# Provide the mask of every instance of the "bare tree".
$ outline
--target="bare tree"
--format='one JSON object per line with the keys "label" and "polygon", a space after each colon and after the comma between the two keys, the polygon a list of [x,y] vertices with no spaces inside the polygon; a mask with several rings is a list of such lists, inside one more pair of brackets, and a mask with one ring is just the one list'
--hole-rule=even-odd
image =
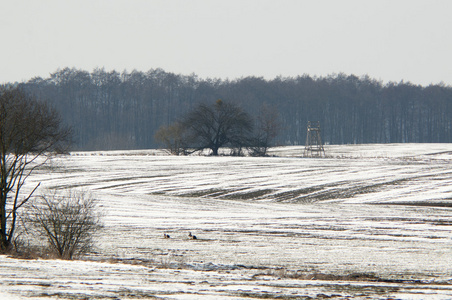
{"label": "bare tree", "polygon": [[163,126],[159,128],[156,132],[154,137],[157,142],[163,145],[163,146],[170,154],[177,155],[186,155],[188,152],[186,133],[185,129],[180,122],[175,122],[174,124],[167,126]]}
{"label": "bare tree", "polygon": [[259,114],[256,121],[256,131],[250,142],[250,146],[248,148],[251,155],[256,156],[265,156],[269,147],[271,146],[273,141],[280,131],[281,129],[280,116],[276,109],[264,104],[260,110]]}
{"label": "bare tree", "polygon": [[76,256],[89,252],[93,246],[94,234],[102,228],[101,219],[101,215],[97,208],[95,199],[91,195],[86,192],[81,191],[69,190],[62,194],[55,190],[45,195],[40,196],[32,206],[29,212],[29,221],[32,225],[32,229],[40,235],[46,237],[50,250],[60,258],[65,259],[71,259]]}
{"label": "bare tree", "polygon": [[26,180],[35,169],[45,163],[51,153],[64,151],[69,143],[70,130],[61,126],[60,118],[56,111],[52,109],[42,102],[37,101],[20,90],[9,86],[0,86],[0,252],[5,252],[10,250],[13,243],[18,211],[30,198],[38,186],[34,187],[28,194],[22,196],[20,192]]}
{"label": "bare tree", "polygon": [[189,133],[189,143],[199,150],[206,149],[211,149],[213,155],[218,155],[218,151],[220,147],[229,146],[237,147],[241,145],[245,145],[249,134],[252,132],[253,122],[249,114],[244,111],[237,105],[230,103],[225,103],[221,100],[217,100],[213,106],[209,106],[205,104],[201,104],[187,115],[183,123]]}

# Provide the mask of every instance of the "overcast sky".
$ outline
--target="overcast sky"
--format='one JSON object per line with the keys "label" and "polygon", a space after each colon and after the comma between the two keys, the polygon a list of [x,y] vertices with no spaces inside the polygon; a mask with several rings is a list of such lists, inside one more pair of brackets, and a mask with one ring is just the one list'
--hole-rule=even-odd
{"label": "overcast sky", "polygon": [[358,76],[366,74],[383,82],[404,80],[423,85],[442,82],[452,86],[452,0],[222,0],[0,0],[0,83],[27,80],[36,76],[47,77],[59,68],[73,67],[90,71],[97,67],[119,71],[135,69],[145,71],[154,68],[185,75],[194,73],[203,78],[211,77],[232,79],[248,76],[262,76],[269,79],[279,76],[294,76],[306,74],[320,76],[336,73],[354,74]]}

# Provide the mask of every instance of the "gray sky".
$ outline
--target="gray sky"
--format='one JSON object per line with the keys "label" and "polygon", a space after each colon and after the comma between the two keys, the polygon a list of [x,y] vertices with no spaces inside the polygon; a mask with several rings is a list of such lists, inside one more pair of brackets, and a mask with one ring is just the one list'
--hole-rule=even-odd
{"label": "gray sky", "polygon": [[59,68],[74,67],[90,71],[97,67],[119,71],[136,69],[146,71],[152,68],[161,68],[166,71],[188,75],[194,73],[203,78],[214,77],[234,79],[244,76],[262,76],[269,79],[279,76],[295,76],[305,74],[320,76],[341,72],[360,76],[366,74],[383,82],[404,80],[423,85],[442,82],[452,86],[452,1],[444,0],[222,0],[0,0],[0,83],[27,80],[36,76],[47,77]]}

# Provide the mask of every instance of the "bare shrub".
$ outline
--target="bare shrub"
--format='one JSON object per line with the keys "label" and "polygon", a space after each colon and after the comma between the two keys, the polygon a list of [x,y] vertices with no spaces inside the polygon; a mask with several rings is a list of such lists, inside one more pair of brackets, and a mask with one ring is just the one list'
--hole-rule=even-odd
{"label": "bare shrub", "polygon": [[89,252],[93,245],[94,239],[94,234],[102,228],[101,219],[101,215],[98,210],[95,199],[89,193],[82,191],[68,190],[64,193],[59,193],[56,189],[39,197],[31,206],[29,216],[29,221],[32,226],[32,230],[44,237],[46,237],[49,248],[57,257],[64,259],[71,259],[75,257]]}

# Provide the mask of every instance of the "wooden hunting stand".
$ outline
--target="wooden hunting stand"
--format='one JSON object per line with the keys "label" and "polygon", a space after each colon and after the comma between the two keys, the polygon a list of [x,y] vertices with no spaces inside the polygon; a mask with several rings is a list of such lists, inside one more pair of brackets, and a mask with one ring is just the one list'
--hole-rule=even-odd
{"label": "wooden hunting stand", "polygon": [[304,154],[305,157],[325,157],[325,153],[321,137],[320,123],[316,121],[315,125],[310,123],[312,122],[308,121],[307,130],[307,134],[305,147]]}

